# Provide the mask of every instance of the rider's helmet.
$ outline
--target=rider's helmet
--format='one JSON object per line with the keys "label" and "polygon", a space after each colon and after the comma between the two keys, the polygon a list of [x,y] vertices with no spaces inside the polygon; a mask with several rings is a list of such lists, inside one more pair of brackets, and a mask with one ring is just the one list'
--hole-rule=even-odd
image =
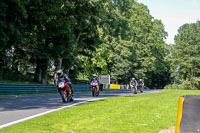
{"label": "rider's helmet", "polygon": [[142,79],[139,79],[139,81],[142,81]]}
{"label": "rider's helmet", "polygon": [[136,80],[134,79],[136,78],[132,78],[132,81]]}
{"label": "rider's helmet", "polygon": [[92,77],[95,78],[96,78],[96,74],[93,74]]}
{"label": "rider's helmet", "polygon": [[63,70],[59,69],[57,72],[58,77],[62,77],[63,75]]}

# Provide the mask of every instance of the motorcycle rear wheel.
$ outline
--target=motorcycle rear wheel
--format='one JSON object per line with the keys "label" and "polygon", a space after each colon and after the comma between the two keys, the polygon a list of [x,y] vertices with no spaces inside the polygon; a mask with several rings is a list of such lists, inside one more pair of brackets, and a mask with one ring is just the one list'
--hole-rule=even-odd
{"label": "motorcycle rear wheel", "polygon": [[70,101],[74,101],[74,99],[71,95]]}

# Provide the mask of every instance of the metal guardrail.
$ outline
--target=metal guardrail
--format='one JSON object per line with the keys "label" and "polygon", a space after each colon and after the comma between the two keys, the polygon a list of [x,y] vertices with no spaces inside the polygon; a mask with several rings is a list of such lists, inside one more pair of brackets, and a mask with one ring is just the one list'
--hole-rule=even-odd
{"label": "metal guardrail", "polygon": [[[56,93],[57,91],[57,89],[55,85],[47,84],[14,84],[0,83],[0,95],[14,95],[27,94],[31,94],[48,93]],[[82,85],[78,84],[73,84],[72,86],[74,90],[74,92],[79,92],[90,91],[89,85],[85,84],[86,85],[80,84]]]}

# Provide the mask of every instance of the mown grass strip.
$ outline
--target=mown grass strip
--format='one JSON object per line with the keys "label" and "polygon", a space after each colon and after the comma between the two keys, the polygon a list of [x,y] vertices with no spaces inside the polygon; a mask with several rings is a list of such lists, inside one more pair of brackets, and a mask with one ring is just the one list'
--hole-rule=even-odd
{"label": "mown grass strip", "polygon": [[176,117],[178,102],[178,97],[185,95],[200,94],[200,91],[176,90],[167,90],[161,93],[151,94],[137,95],[122,97],[111,98],[93,102],[91,102],[70,108],[48,114],[25,122],[9,127],[0,130],[0,132],[5,133],[12,133],[13,131],[16,133],[59,133],[57,132],[66,133],[103,133],[107,132],[112,133],[148,133],[155,133],[162,129],[171,127],[175,125]]}

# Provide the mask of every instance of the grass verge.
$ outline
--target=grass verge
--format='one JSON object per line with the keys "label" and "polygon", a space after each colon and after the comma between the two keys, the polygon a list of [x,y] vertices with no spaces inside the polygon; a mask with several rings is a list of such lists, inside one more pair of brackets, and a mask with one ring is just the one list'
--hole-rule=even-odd
{"label": "grass verge", "polygon": [[200,94],[200,91],[190,90],[165,90],[164,92],[153,94],[136,95],[123,97],[116,97],[88,103],[77,106],[48,114],[25,122],[9,127],[0,130],[0,133],[12,133],[13,131],[16,133],[55,133],[59,132],[64,133],[113,133],[155,133],[162,129],[171,127],[175,125],[177,111],[178,99],[179,96],[188,95],[196,95]]}

